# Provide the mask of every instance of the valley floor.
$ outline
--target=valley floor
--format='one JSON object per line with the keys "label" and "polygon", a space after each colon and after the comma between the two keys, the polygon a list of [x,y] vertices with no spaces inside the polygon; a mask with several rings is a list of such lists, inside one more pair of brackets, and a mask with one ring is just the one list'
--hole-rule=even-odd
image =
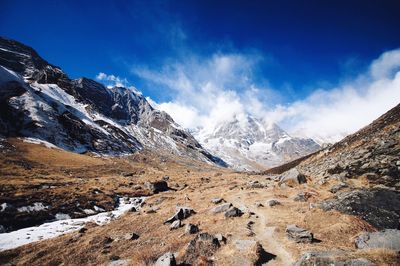
{"label": "valley floor", "polygon": [[[90,155],[80,155],[25,142],[18,139],[9,139],[1,142],[0,165],[0,204],[7,203],[0,214],[1,222],[5,230],[10,231],[29,226],[40,225],[60,213],[67,214],[72,218],[85,217],[84,210],[93,210],[95,206],[109,212],[117,206],[119,197],[146,197],[144,205],[136,211],[130,211],[102,226],[92,223],[86,224],[85,229],[0,252],[0,264],[23,265],[151,265],[166,252],[174,253],[178,264],[207,265],[211,263],[218,265],[293,265],[307,251],[318,251],[337,252],[335,256],[342,260],[365,258],[378,265],[398,265],[400,257],[398,253],[385,249],[356,250],[354,239],[364,231],[374,231],[374,228],[359,218],[334,211],[327,212],[315,207],[316,203],[333,195],[328,190],[330,183],[321,187],[311,182],[295,186],[279,186],[272,175],[261,175],[242,173],[168,155],[163,156],[145,152],[121,158],[101,158]],[[185,206],[193,209],[196,213],[181,221],[185,224],[197,225],[201,233],[222,234],[226,241],[220,241],[220,247],[198,246],[194,253],[187,248],[196,235],[185,233],[185,226],[173,230],[164,222],[175,213],[176,206]],[[289,224],[295,224],[313,233],[315,241],[309,243],[297,243],[287,238],[285,231]],[[226,218],[224,214],[211,211],[217,206],[211,201],[216,198],[220,198],[243,211],[242,216]],[[166,180],[171,190],[154,194],[145,183],[162,180]],[[44,210],[21,211],[21,207],[34,206],[36,202],[48,207]],[[292,200],[301,192],[307,192],[310,197],[306,202]],[[282,203],[271,207],[268,203],[272,198]],[[362,181],[353,180],[353,186],[363,186]],[[129,234],[137,236],[128,239]]]}

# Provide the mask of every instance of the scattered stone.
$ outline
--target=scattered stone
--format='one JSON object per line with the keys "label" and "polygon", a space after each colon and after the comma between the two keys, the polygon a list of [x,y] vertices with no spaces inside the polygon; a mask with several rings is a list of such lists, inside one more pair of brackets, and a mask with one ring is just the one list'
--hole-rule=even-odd
{"label": "scattered stone", "polygon": [[311,196],[312,195],[306,192],[301,192],[299,193],[298,193],[294,199],[294,201],[307,202],[307,201]]}
{"label": "scattered stone", "polygon": [[232,206],[229,210],[226,211],[224,215],[225,215],[226,218],[234,217],[238,217],[244,214],[243,213],[240,209],[239,209],[235,207]]}
{"label": "scattered stone", "polygon": [[175,220],[170,226],[170,230],[174,230],[180,228],[182,225],[180,220]]}
{"label": "scattered stone", "polygon": [[170,252],[169,252],[167,253],[166,253],[157,259],[155,266],[177,266],[174,254]]}
{"label": "scattered stone", "polygon": [[220,205],[219,205],[213,208],[212,211],[213,213],[217,213],[226,212],[230,207],[231,209],[232,205],[231,203],[225,203]]}
{"label": "scattered stone", "polygon": [[377,232],[366,232],[361,235],[355,240],[355,244],[358,249],[380,248],[393,250],[400,251],[400,230],[394,229],[387,229]]}
{"label": "scattered stone", "polygon": [[199,229],[197,225],[189,224],[187,224],[185,229],[185,233],[190,234],[194,234],[200,231],[199,230]]}
{"label": "scattered stone", "polygon": [[262,184],[258,181],[256,180],[252,180],[247,183],[247,188],[263,188],[266,186]]}
{"label": "scattered stone", "polygon": [[156,194],[157,193],[169,190],[169,189],[168,185],[166,181],[157,181],[155,182],[146,182],[144,183],[144,187],[149,190]]}
{"label": "scattered stone", "polygon": [[140,236],[135,233],[128,233],[124,235],[124,239],[127,240],[137,240],[139,237]]}
{"label": "scattered stone", "polygon": [[262,246],[258,241],[252,240],[237,240],[235,243],[235,248],[238,250],[234,253],[238,255],[235,258],[235,265],[263,265],[269,261],[275,258],[276,256],[270,253],[266,252]]}
{"label": "scattered stone", "polygon": [[329,191],[332,193],[336,193],[340,190],[349,186],[345,183],[341,182],[341,183],[335,185],[330,188]]}
{"label": "scattered stone", "polygon": [[297,225],[291,224],[293,225],[288,225],[286,228],[286,233],[288,238],[298,243],[311,243],[313,240],[313,234],[307,230],[299,227]]}
{"label": "scattered stone", "polygon": [[212,256],[220,246],[220,244],[217,238],[207,233],[199,233],[194,239],[190,241],[185,251],[185,255],[183,256],[183,260],[186,264],[195,265],[195,263],[198,259],[200,257],[204,257],[208,258]]}
{"label": "scattered stone", "polygon": [[256,202],[255,205],[257,208],[264,207],[264,205],[260,202]]}
{"label": "scattered stone", "polygon": [[182,220],[187,218],[193,214],[195,214],[195,212],[193,209],[186,207],[182,207],[176,206],[177,212],[171,217],[166,221],[163,223],[171,223],[177,220]]}
{"label": "scattered stone", "polygon": [[219,204],[225,202],[227,202],[222,198],[214,198],[210,201],[214,204]]}
{"label": "scattered stone", "polygon": [[227,239],[220,233],[218,234],[216,234],[215,237],[220,243],[224,243],[225,244]]}
{"label": "scattered stone", "polygon": [[277,206],[277,205],[281,205],[281,203],[277,200],[269,200],[267,203],[270,207]]}
{"label": "scattered stone", "polygon": [[296,169],[298,168],[293,168],[283,173],[278,183],[280,185],[285,183],[289,185],[293,183],[297,184],[302,184],[307,182],[306,176],[302,174]]}

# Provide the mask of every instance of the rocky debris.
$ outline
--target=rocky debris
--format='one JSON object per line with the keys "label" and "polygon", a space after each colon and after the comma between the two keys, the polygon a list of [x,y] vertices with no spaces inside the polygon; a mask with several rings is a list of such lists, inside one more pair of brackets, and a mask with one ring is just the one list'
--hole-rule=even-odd
{"label": "rocky debris", "polygon": [[267,202],[268,206],[273,207],[274,206],[281,205],[281,203],[277,200],[273,200],[275,199],[271,200],[270,200]]}
{"label": "rocky debris", "polygon": [[313,234],[307,230],[299,227],[297,225],[291,224],[293,225],[288,225],[286,228],[286,234],[288,238],[298,243],[311,243],[313,240]]}
{"label": "rocky debris", "polygon": [[349,186],[345,183],[343,182],[340,183],[335,185],[330,188],[329,191],[332,193],[336,193],[340,190]]}
{"label": "rocky debris", "polygon": [[358,249],[380,248],[393,250],[400,251],[400,230],[394,229],[387,229],[382,231],[374,232],[366,232],[361,235],[355,240],[355,244]]}
{"label": "rocky debris", "polygon": [[170,230],[174,230],[180,228],[182,226],[181,221],[182,220],[175,220],[175,222],[174,220],[170,226]]}
{"label": "rocky debris", "polygon": [[219,205],[213,208],[212,211],[214,213],[218,213],[225,212],[230,209],[233,205],[230,203],[226,203]]}
{"label": "rocky debris", "polygon": [[185,233],[190,234],[194,234],[199,232],[199,229],[197,225],[191,224],[187,224],[185,229]]}
{"label": "rocky debris", "polygon": [[[375,188],[371,189],[359,189],[346,192],[340,192],[336,193],[335,197],[324,201],[319,205],[323,210],[327,211],[335,209],[346,214],[355,215],[360,217],[378,229],[396,229],[400,227],[400,210],[398,206],[400,206],[400,192],[379,188]],[[381,218],[385,216],[385,220]]]}
{"label": "rocky debris", "polygon": [[170,252],[167,253],[166,253],[160,257],[159,257],[155,263],[155,266],[177,266],[174,254]]}
{"label": "rocky debris", "polygon": [[285,183],[289,185],[296,184],[302,184],[307,182],[306,176],[303,174],[299,172],[297,168],[294,168],[287,171],[282,174],[278,183],[280,185]]}
{"label": "rocky debris", "polygon": [[196,213],[195,212],[193,209],[186,207],[177,206],[176,208],[177,210],[175,214],[163,223],[171,223],[177,220],[182,220],[187,218]]}
{"label": "rocky debris", "polygon": [[169,189],[168,185],[166,181],[157,181],[153,182],[145,182],[144,185],[145,188],[151,191],[155,194],[161,192],[163,192],[169,190]]}
{"label": "rocky debris", "polygon": [[124,235],[124,239],[127,240],[135,240],[139,239],[140,236],[138,234],[131,232],[133,233],[128,233]]}
{"label": "rocky debris", "polygon": [[243,213],[240,209],[239,209],[235,207],[231,206],[233,207],[231,207],[226,211],[224,215],[226,218],[239,217],[244,214]]}
{"label": "rocky debris", "polygon": [[247,188],[252,189],[259,188],[263,188],[267,186],[263,184],[256,180],[252,180],[248,182],[247,183]]}
{"label": "rocky debris", "polygon": [[309,201],[308,200],[312,195],[310,193],[306,192],[301,192],[297,194],[293,200],[296,201],[305,202]]}
{"label": "rocky debris", "polygon": [[225,202],[227,202],[222,198],[214,198],[210,201],[214,204],[219,204]]}
{"label": "rocky debris", "polygon": [[265,206],[260,202],[255,202],[255,206],[258,208],[263,207]]}
{"label": "rocky debris", "polygon": [[187,264],[191,265],[195,265],[195,262],[201,257],[210,258],[217,250],[221,246],[217,238],[207,233],[200,233],[192,240],[191,240],[186,248],[185,253],[183,257],[183,261]]}
{"label": "rocky debris", "polygon": [[298,261],[294,263],[294,266],[315,266],[313,265],[328,266],[378,266],[365,258],[347,259],[349,260],[338,259],[335,257],[342,256],[346,253],[343,252],[329,251],[311,251],[304,253]]}

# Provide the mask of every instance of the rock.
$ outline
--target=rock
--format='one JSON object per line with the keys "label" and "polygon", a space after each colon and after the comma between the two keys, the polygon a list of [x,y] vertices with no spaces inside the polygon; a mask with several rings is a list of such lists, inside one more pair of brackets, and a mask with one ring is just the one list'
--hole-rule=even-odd
{"label": "rock", "polygon": [[[238,251],[235,251],[235,265],[264,265],[269,261],[275,258],[276,256],[265,251],[262,246],[258,241],[252,240],[235,240],[235,247]],[[227,265],[233,264],[232,262],[228,262]]]}
{"label": "rock", "polygon": [[182,225],[180,220],[175,220],[170,226],[170,230],[174,230],[180,228]]}
{"label": "rock", "polygon": [[187,224],[185,229],[185,233],[190,234],[194,234],[200,231],[199,230],[199,229],[197,225],[189,224]]}
{"label": "rock", "polygon": [[264,185],[260,183],[258,183],[260,182],[256,180],[252,180],[247,183],[247,188],[263,188],[266,186]]}
{"label": "rock", "polygon": [[272,207],[277,205],[281,205],[281,203],[277,200],[270,200],[267,202],[268,206]]}
{"label": "rock", "polygon": [[308,231],[308,230],[301,228],[296,225],[292,224],[293,225],[288,225],[286,228],[286,233],[288,238],[298,243],[311,243],[313,240],[313,234]]}
{"label": "rock", "polygon": [[186,207],[181,207],[177,206],[177,212],[171,217],[166,221],[163,223],[171,223],[177,220],[182,220],[187,218],[193,214],[195,214],[195,212],[193,209]]}
{"label": "rock", "polygon": [[220,233],[218,234],[216,234],[215,237],[220,243],[226,243],[226,238]]}
{"label": "rock", "polygon": [[112,261],[115,261],[120,260],[120,257],[116,255],[112,255],[108,258]]}
{"label": "rock", "polygon": [[366,232],[361,235],[355,240],[355,244],[358,249],[363,249],[378,248],[389,249],[393,250],[400,251],[400,230],[394,229],[387,229],[377,232]]}
{"label": "rock", "polygon": [[168,176],[164,176],[163,175],[162,180],[167,182],[168,180],[169,182],[170,177]]}
{"label": "rock", "polygon": [[183,257],[183,261],[187,264],[194,265],[196,261],[197,261],[199,257],[204,257],[208,258],[212,256],[220,246],[218,239],[211,235],[207,233],[199,233],[194,239],[190,241],[185,251],[185,253]]}
{"label": "rock", "polygon": [[145,182],[144,185],[145,188],[152,191],[152,192],[156,194],[157,193],[169,190],[169,189],[168,185],[166,181],[158,181],[154,182]]}
{"label": "rock", "polygon": [[344,252],[330,251],[310,251],[303,254],[299,260],[295,262],[293,266],[312,266],[316,265],[321,266],[377,266],[377,265],[364,258],[350,259],[345,261],[335,258],[346,255]]}
{"label": "rock", "polygon": [[329,191],[332,193],[336,193],[340,190],[344,188],[348,187],[346,183],[341,182],[341,183],[335,185],[330,188]]}
{"label": "rock", "polygon": [[260,202],[255,202],[255,206],[258,208],[263,207],[265,206]]}
{"label": "rock", "polygon": [[126,266],[130,265],[131,260],[127,259],[117,259],[119,260],[110,261],[108,264],[108,266]]}
{"label": "rock", "polygon": [[223,202],[224,202],[226,201],[222,198],[214,198],[210,201],[214,204],[219,204]]}
{"label": "rock", "polygon": [[[335,197],[324,201],[319,205],[324,211],[336,210],[346,214],[359,216],[366,221],[378,229],[397,229],[400,225],[399,221],[400,219],[400,209],[397,207],[400,206],[400,193],[389,189],[381,188],[375,188],[371,189],[359,189],[346,192],[340,192],[336,193]],[[385,216],[385,220],[381,218]]]}
{"label": "rock", "polygon": [[305,175],[301,174],[297,169],[298,168],[293,168],[288,171],[284,172],[282,176],[280,177],[280,181],[277,183],[280,185],[286,183],[288,184],[293,183],[298,184],[302,184],[307,182]]}
{"label": "rock", "polygon": [[81,228],[80,228],[78,232],[82,234],[86,232],[88,229],[84,227],[83,227]]}
{"label": "rock", "polygon": [[225,203],[220,205],[219,205],[213,208],[212,211],[213,213],[217,213],[226,212],[230,207],[231,209],[232,205],[231,203]]}
{"label": "rock", "polygon": [[167,253],[166,253],[157,259],[155,266],[177,266],[174,254],[170,252],[169,252]]}
{"label": "rock", "polygon": [[240,209],[239,209],[235,207],[232,206],[231,208],[226,211],[224,215],[225,215],[226,218],[233,217],[238,217],[244,214],[243,213]]}
{"label": "rock", "polygon": [[293,200],[296,201],[305,202],[309,199],[308,198],[312,197],[310,196],[312,195],[306,192],[300,192],[300,194],[299,192]]}
{"label": "rock", "polygon": [[124,235],[124,239],[127,240],[137,240],[139,237],[140,236],[135,233],[128,233]]}

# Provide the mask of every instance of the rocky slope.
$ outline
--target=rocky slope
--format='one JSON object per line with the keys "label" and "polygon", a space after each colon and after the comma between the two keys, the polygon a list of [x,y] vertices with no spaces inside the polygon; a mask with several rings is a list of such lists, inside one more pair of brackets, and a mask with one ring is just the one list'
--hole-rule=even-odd
{"label": "rocky slope", "polygon": [[245,117],[236,117],[231,121],[220,124],[215,128],[211,130],[202,130],[194,134],[200,143],[211,152],[221,158],[234,168],[240,170],[258,170],[279,165],[298,158],[316,151],[321,147],[311,139],[294,138],[290,136],[276,124],[267,125],[261,121],[249,115]]}
{"label": "rocky slope", "polygon": [[0,38],[0,134],[7,137],[27,137],[43,140],[64,149],[81,153],[89,151],[101,154],[112,155],[128,154],[144,148],[175,154],[224,165],[223,161],[213,156],[208,152],[194,139],[192,135],[177,125],[167,113],[154,109],[140,93],[133,89],[120,87],[108,88],[93,80],[85,78],[72,80],[58,67],[50,64],[43,59],[31,48],[15,41]]}

